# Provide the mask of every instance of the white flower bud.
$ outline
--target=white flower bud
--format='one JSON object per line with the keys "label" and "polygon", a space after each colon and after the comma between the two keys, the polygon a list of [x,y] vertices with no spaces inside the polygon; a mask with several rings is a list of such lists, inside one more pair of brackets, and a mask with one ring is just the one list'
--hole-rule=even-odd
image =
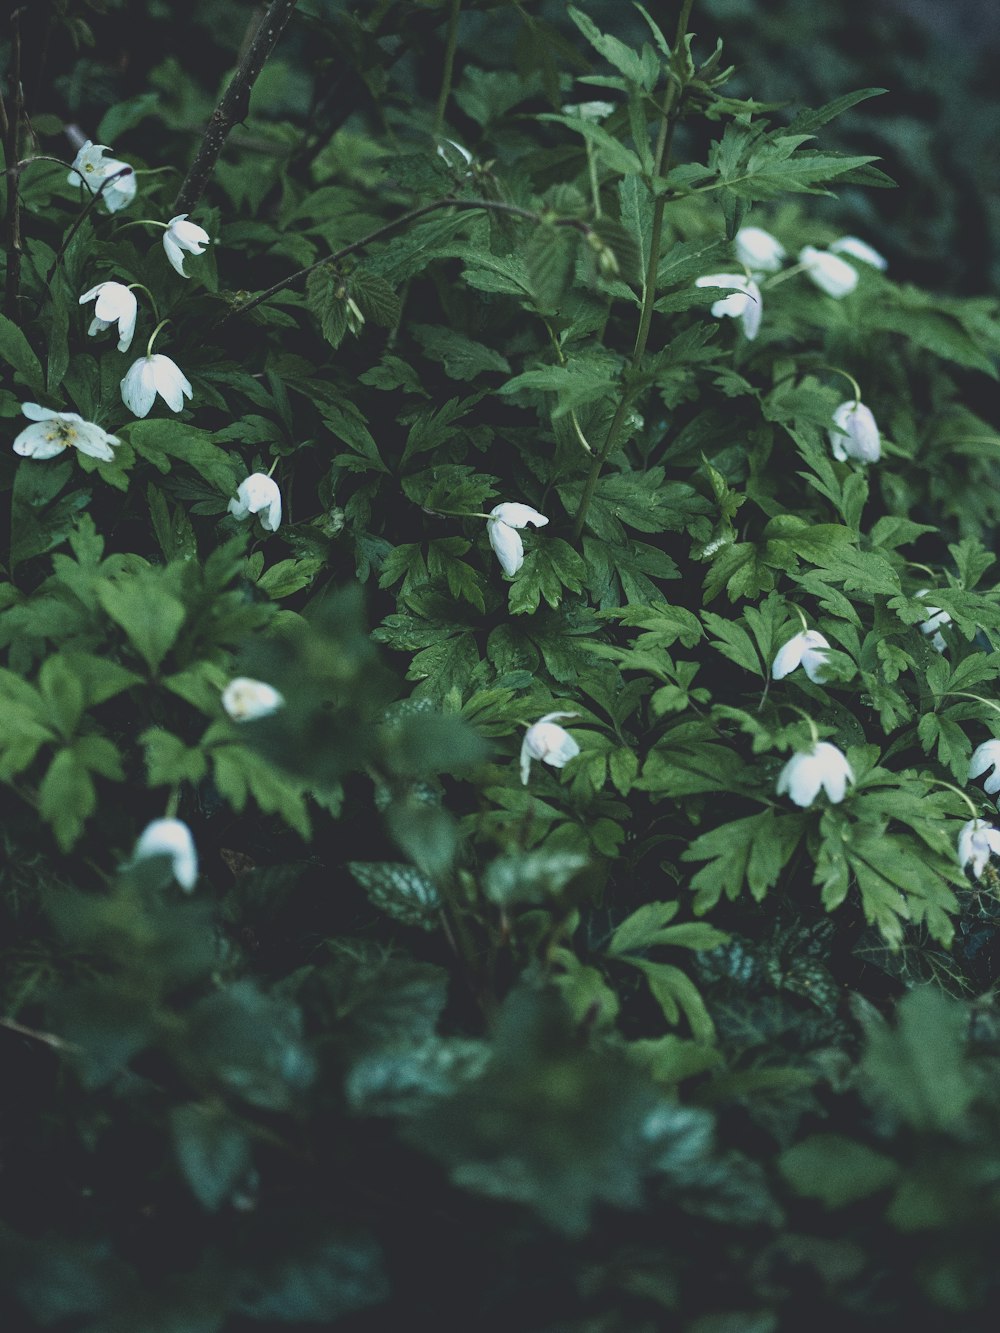
{"label": "white flower bud", "polygon": [[198,877],[197,854],[190,829],[182,821],[171,818],[162,818],[151,821],[138,840],[132,857],[136,862],[153,857],[170,857],[173,875],[178,884],[187,892],[193,889]]}
{"label": "white flower bud", "polygon": [[777,272],[786,257],[786,250],[772,234],[761,228],[753,226],[746,226],[739,229],[734,239],[734,246],[737,259],[753,273]]}
{"label": "white flower bud", "polygon": [[254,473],[244,480],[237,489],[237,496],[229,501],[228,510],[236,518],[242,520],[253,514],[258,515],[262,526],[267,531],[276,531],[280,524],[282,513],[282,504],[280,490],[272,478],[263,473]]}
{"label": "white flower bud", "polygon": [[831,646],[822,634],[814,630],[799,632],[779,650],[775,657],[772,669],[772,677],[776,680],[782,679],[801,665],[809,679],[815,683],[821,683],[825,677],[826,652]]}
{"label": "white flower bud", "polygon": [[833,420],[839,429],[827,431],[834,457],[840,461],[850,458],[866,463],[873,463],[879,460],[881,451],[879,431],[874,417],[869,408],[861,402],[846,401],[839,405],[833,414]]}
{"label": "white flower bud", "polygon": [[958,839],[958,854],[961,865],[965,868],[971,863],[972,873],[976,879],[980,878],[991,854],[1000,854],[1000,834],[993,825],[978,819],[974,819],[965,823],[960,831]]}
{"label": "white flower bud", "polygon": [[811,805],[822,787],[832,804],[844,800],[847,783],[855,781],[853,772],[844,754],[836,747],[826,742],[816,742],[808,751],[795,754],[784,766],[779,776],[776,789],[778,795],[787,794],[796,805],[804,808]]}
{"label": "white flower bud", "polygon": [[527,784],[532,760],[538,760],[560,769],[580,753],[580,747],[564,728],[558,725],[555,719],[568,718],[579,716],[574,712],[557,712],[548,713],[526,730],[523,738],[520,755],[520,770],[522,783]]}
{"label": "white flower bud", "polygon": [[231,680],[222,693],[221,702],[224,709],[231,719],[238,722],[253,721],[272,715],[285,705],[285,700],[281,693],[268,683],[246,677],[238,677]]}
{"label": "white flower bud", "polygon": [[830,296],[840,299],[854,291],[858,281],[858,273],[849,263],[828,251],[821,251],[811,246],[806,246],[799,252],[798,261],[804,265],[807,274],[814,283]]}

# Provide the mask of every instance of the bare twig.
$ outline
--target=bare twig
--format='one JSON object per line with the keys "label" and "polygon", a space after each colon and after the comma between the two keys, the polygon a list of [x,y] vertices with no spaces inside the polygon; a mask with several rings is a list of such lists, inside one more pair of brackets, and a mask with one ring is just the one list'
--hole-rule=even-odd
{"label": "bare twig", "polygon": [[[445,197],[412,209],[358,240],[288,276],[246,302],[232,308],[218,323],[223,324],[232,317],[246,312],[270,299],[273,295],[294,285],[302,278],[324,265],[335,264],[396,230],[440,209],[449,208],[459,211],[479,210],[499,213],[539,224],[546,220],[538,213],[529,209],[499,201],[480,199],[461,199]],[[587,222],[572,218],[549,219],[554,226],[573,229],[585,236],[593,231]]]}
{"label": "bare twig", "polygon": [[0,1018],[0,1026],[28,1038],[41,1042],[57,1050],[79,1050],[75,1043],[69,1042],[53,1034],[25,1026],[15,1020],[7,1018]]}
{"label": "bare twig", "polygon": [[21,263],[20,194],[18,168],[20,132],[24,109],[24,99],[21,78],[21,51],[20,18],[22,10],[18,9],[10,16],[13,33],[11,63],[11,107],[6,116],[4,149],[7,174],[7,201],[5,223],[6,268],[4,310],[8,318],[17,320]]}
{"label": "bare twig", "polygon": [[288,21],[297,0],[272,0],[261,23],[239,62],[237,70],[210,120],[200,147],[172,206],[173,214],[189,212],[199,201],[207,185],[226,140],[233,126],[244,121],[249,113],[251,89]]}

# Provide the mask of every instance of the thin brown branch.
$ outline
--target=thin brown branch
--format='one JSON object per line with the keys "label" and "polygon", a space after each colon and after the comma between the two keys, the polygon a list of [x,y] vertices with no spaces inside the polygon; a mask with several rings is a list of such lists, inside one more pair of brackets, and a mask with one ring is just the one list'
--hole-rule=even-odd
{"label": "thin brown branch", "polygon": [[253,38],[244,51],[235,74],[210,119],[200,147],[172,206],[173,214],[190,212],[199,201],[210,179],[221,151],[233,126],[246,120],[249,112],[251,90],[291,15],[298,0],[272,0]]}
{"label": "thin brown branch", "polygon": [[[220,326],[236,315],[244,313],[263,303],[279,292],[293,286],[301,279],[322,266],[336,263],[390,234],[395,230],[443,208],[450,208],[460,211],[480,210],[500,213],[536,223],[546,221],[540,214],[529,209],[499,201],[479,199],[460,199],[445,197],[420,206],[411,210],[345,247],[289,275],[261,293],[228,311],[220,322]],[[552,226],[573,228],[586,236],[592,231],[588,223],[577,219],[561,218],[552,221]]]}
{"label": "thin brown branch", "polygon": [[24,99],[21,75],[21,49],[20,16],[22,11],[18,8],[11,16],[12,36],[11,73],[11,106],[6,118],[4,147],[7,176],[6,186],[7,192],[5,225],[6,268],[4,302],[4,311],[7,317],[16,322],[18,315],[22,247],[20,221],[20,192],[18,170],[20,133],[24,110]]}

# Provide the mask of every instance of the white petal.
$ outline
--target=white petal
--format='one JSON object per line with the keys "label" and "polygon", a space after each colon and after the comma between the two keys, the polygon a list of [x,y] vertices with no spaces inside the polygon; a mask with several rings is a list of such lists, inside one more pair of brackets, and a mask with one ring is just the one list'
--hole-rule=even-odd
{"label": "white petal", "polygon": [[744,307],[741,317],[741,323],[745,337],[749,340],[755,339],[760,329],[762,320],[763,306],[760,290],[756,282],[752,281],[748,284]]}
{"label": "white petal", "polygon": [[777,783],[777,795],[787,794],[794,803],[803,808],[808,807],[818,794],[820,783],[819,775],[809,763],[807,755],[795,754],[786,764],[782,770]]}
{"label": "white petal", "polygon": [[145,418],[151,409],[155,400],[157,391],[151,362],[152,358],[144,357],[136,361],[130,368],[121,382],[120,388],[123,401],[126,407],[138,418]]}
{"label": "white petal", "polygon": [[177,365],[169,358],[161,354],[154,354],[149,360],[151,364],[151,373],[156,390],[171,410],[177,413],[183,409],[183,396],[192,397],[191,386]]}
{"label": "white petal", "polygon": [[516,574],[523,564],[524,559],[523,542],[517,530],[498,520],[492,519],[487,523],[488,536],[491,546],[497,557],[505,574],[512,576]]}
{"label": "white petal", "polygon": [[886,270],[888,266],[888,261],[872,247],[858,237],[852,236],[843,236],[829,245],[830,252],[850,255],[880,270]]}
{"label": "white petal", "polygon": [[114,446],[121,444],[119,439],[106,433],[102,428],[93,423],[84,423],[78,428],[75,443],[79,452],[106,462],[113,462],[115,457]]}
{"label": "white petal", "polygon": [[60,418],[62,416],[59,412],[43,407],[38,404],[31,402],[22,403],[21,410],[23,415],[32,421],[38,422]]}
{"label": "white petal", "polygon": [[49,438],[51,434],[50,428],[40,422],[23,429],[15,439],[12,446],[15,453],[38,460],[45,460],[60,455],[67,447],[67,443],[59,438]]}
{"label": "white petal", "polygon": [[178,274],[184,278],[188,278],[183,266],[183,252],[170,231],[165,231],[163,235],[163,245],[168,261]]}
{"label": "white petal", "polygon": [[520,529],[529,524],[539,527],[549,524],[548,518],[530,506],[517,502],[504,502],[494,507],[490,512],[490,516],[511,527]]}
{"label": "white petal", "polygon": [[284,706],[285,701],[281,693],[268,683],[245,677],[237,677],[230,681],[221,695],[221,704],[231,719],[241,722],[257,720],[271,715]]}
{"label": "white petal", "polygon": [[785,644],[776,654],[772,667],[772,677],[776,680],[783,679],[800,665],[803,653],[806,647],[804,634],[800,632]]}
{"label": "white petal", "polygon": [[781,268],[782,262],[786,256],[786,251],[777,238],[762,228],[748,226],[740,228],[734,239],[734,246],[738,260],[753,271],[762,272],[774,272]]}
{"label": "white petal", "polygon": [[533,758],[526,733],[522,741],[520,756],[520,770],[521,780],[523,784],[527,784],[529,780],[531,763]]}
{"label": "white petal", "polygon": [[195,885],[198,875],[197,853],[191,833],[187,826],[178,819],[163,818],[152,821],[143,832],[137,842],[134,853],[136,861],[158,856],[165,856],[171,859],[174,878],[183,889],[190,891]]}

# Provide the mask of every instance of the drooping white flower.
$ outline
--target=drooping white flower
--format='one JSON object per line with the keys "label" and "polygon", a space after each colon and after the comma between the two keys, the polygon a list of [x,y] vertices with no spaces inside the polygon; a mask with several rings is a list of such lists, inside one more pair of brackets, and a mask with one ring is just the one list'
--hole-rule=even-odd
{"label": "drooping white flower", "polygon": [[160,818],[152,821],[139,837],[133,855],[135,861],[156,857],[170,857],[173,875],[178,884],[187,892],[193,889],[198,877],[198,860],[193,838],[190,829],[180,820],[173,818]]}
{"label": "drooping white flower", "polygon": [[[436,152],[451,170],[458,170],[462,167],[471,167],[474,160],[473,154],[460,144],[450,139],[443,139],[437,146]],[[465,175],[472,175],[471,171],[466,170]]]}
{"label": "drooping white flower", "polygon": [[557,711],[545,715],[537,722],[528,728],[523,738],[520,754],[520,769],[522,784],[528,784],[532,760],[538,760],[560,769],[580,753],[580,747],[564,728],[558,725],[556,719],[577,717],[578,713]]}
{"label": "drooping white flower", "polygon": [[221,702],[224,709],[231,719],[238,722],[252,721],[272,715],[285,705],[285,700],[281,693],[268,683],[246,677],[236,677],[231,680],[222,693]]}
{"label": "drooping white flower", "polygon": [[279,488],[272,478],[263,473],[253,473],[238,486],[237,496],[229,501],[228,510],[238,519],[242,520],[253,514],[259,517],[262,527],[267,531],[276,531],[280,524],[282,512],[282,502]]}
{"label": "drooping white flower", "polygon": [[881,451],[880,434],[874,416],[868,407],[859,401],[845,401],[838,406],[832,415],[837,429],[828,429],[828,436],[834,457],[840,462],[850,458],[866,463],[873,463],[879,460]]}
{"label": "drooping white flower", "polygon": [[88,139],[79,150],[71,166],[71,170],[67,179],[69,184],[76,185],[82,182],[92,193],[96,193],[108,178],[122,172],[101,191],[101,199],[109,213],[114,213],[131,203],[138,191],[134,170],[124,161],[104,157],[110,150],[107,146],[94,144]]}
{"label": "drooping white flower", "polygon": [[815,284],[832,297],[840,299],[854,291],[859,279],[857,270],[839,256],[828,251],[821,251],[811,246],[806,246],[799,252],[798,261],[805,266],[806,273]]}
{"label": "drooping white flower", "polygon": [[979,819],[974,819],[965,823],[959,833],[958,842],[958,853],[960,862],[964,869],[971,862],[972,872],[975,878],[980,878],[987,862],[992,854],[1000,854],[1000,832],[992,825]]}
{"label": "drooping white flower", "polygon": [[882,271],[886,270],[889,262],[878,251],[856,236],[849,235],[840,238],[831,243],[828,248],[832,253],[849,255]]}
{"label": "drooping white flower", "polygon": [[22,413],[34,424],[23,429],[13,441],[13,450],[19,455],[39,460],[49,459],[58,456],[70,447],[105,462],[114,462],[114,447],[122,443],[119,439],[109,434],[96,424],[84,421],[77,413],[60,413],[31,402],[22,404]]}
{"label": "drooping white flower", "polygon": [[575,117],[591,122],[597,123],[605,119],[615,111],[615,103],[598,99],[578,104],[564,104],[561,108],[564,115]]}
{"label": "drooping white flower", "polygon": [[753,273],[777,272],[786,257],[786,250],[774,236],[763,228],[752,226],[745,226],[738,230],[734,239],[734,246],[737,259]]}
{"label": "drooping white flower", "polygon": [[94,314],[88,333],[92,336],[107,329],[113,324],[118,324],[118,351],[127,352],[133,340],[137,316],[137,299],[129,288],[119,282],[109,281],[97,285],[86,292],[79,298],[79,303],[83,304],[96,298]]}
{"label": "drooping white flower", "polygon": [[854,774],[844,754],[829,742],[814,742],[810,750],[793,755],[783,768],[777,782],[777,795],[787,794],[796,805],[804,808],[810,806],[822,788],[832,803],[839,803],[844,799],[847,783],[854,781]]}
{"label": "drooping white flower", "polygon": [[756,282],[742,274],[711,274],[696,279],[696,287],[719,287],[732,289],[731,294],[714,302],[711,308],[712,315],[717,318],[728,317],[740,319],[746,339],[753,340],[759,331],[762,317],[762,303],[760,290]]}
{"label": "drooping white flower", "polygon": [[550,520],[531,506],[517,502],[504,502],[492,508],[487,523],[487,533],[492,548],[499,560],[505,574],[512,577],[521,568],[524,558],[523,543],[518,531],[529,524],[539,527],[546,525]]}
{"label": "drooping white flower", "polygon": [[801,665],[809,679],[815,683],[823,682],[826,659],[826,652],[831,646],[822,634],[813,629],[796,633],[776,654],[772,668],[772,677],[776,680],[782,679]]}
{"label": "drooping white flower", "polygon": [[[924,635],[929,636],[933,635],[931,642],[936,651],[943,653],[946,649],[947,643],[940,631],[941,626],[953,623],[951,615],[946,611],[934,606],[928,605],[927,610],[930,617],[919,624],[919,628]],[[916,598],[923,599],[930,595],[930,589],[920,589],[915,594]]]}
{"label": "drooping white flower", "polygon": [[153,354],[142,357],[132,365],[121,382],[120,388],[124,404],[136,417],[143,418],[150,412],[158,393],[173,412],[182,411],[184,397],[191,398],[193,391],[189,381],[173,360],[162,354]]}
{"label": "drooping white flower", "polygon": [[163,245],[168,261],[179,275],[185,278],[190,276],[184,270],[184,252],[200,255],[210,240],[209,233],[200,226],[189,221],[187,213],[178,215],[170,219],[163,234]]}
{"label": "drooping white flower", "polygon": [[983,785],[986,792],[993,795],[1000,791],[1000,740],[991,739],[980,744],[973,752],[971,757],[968,777],[970,781],[980,776],[992,767],[994,770]]}

